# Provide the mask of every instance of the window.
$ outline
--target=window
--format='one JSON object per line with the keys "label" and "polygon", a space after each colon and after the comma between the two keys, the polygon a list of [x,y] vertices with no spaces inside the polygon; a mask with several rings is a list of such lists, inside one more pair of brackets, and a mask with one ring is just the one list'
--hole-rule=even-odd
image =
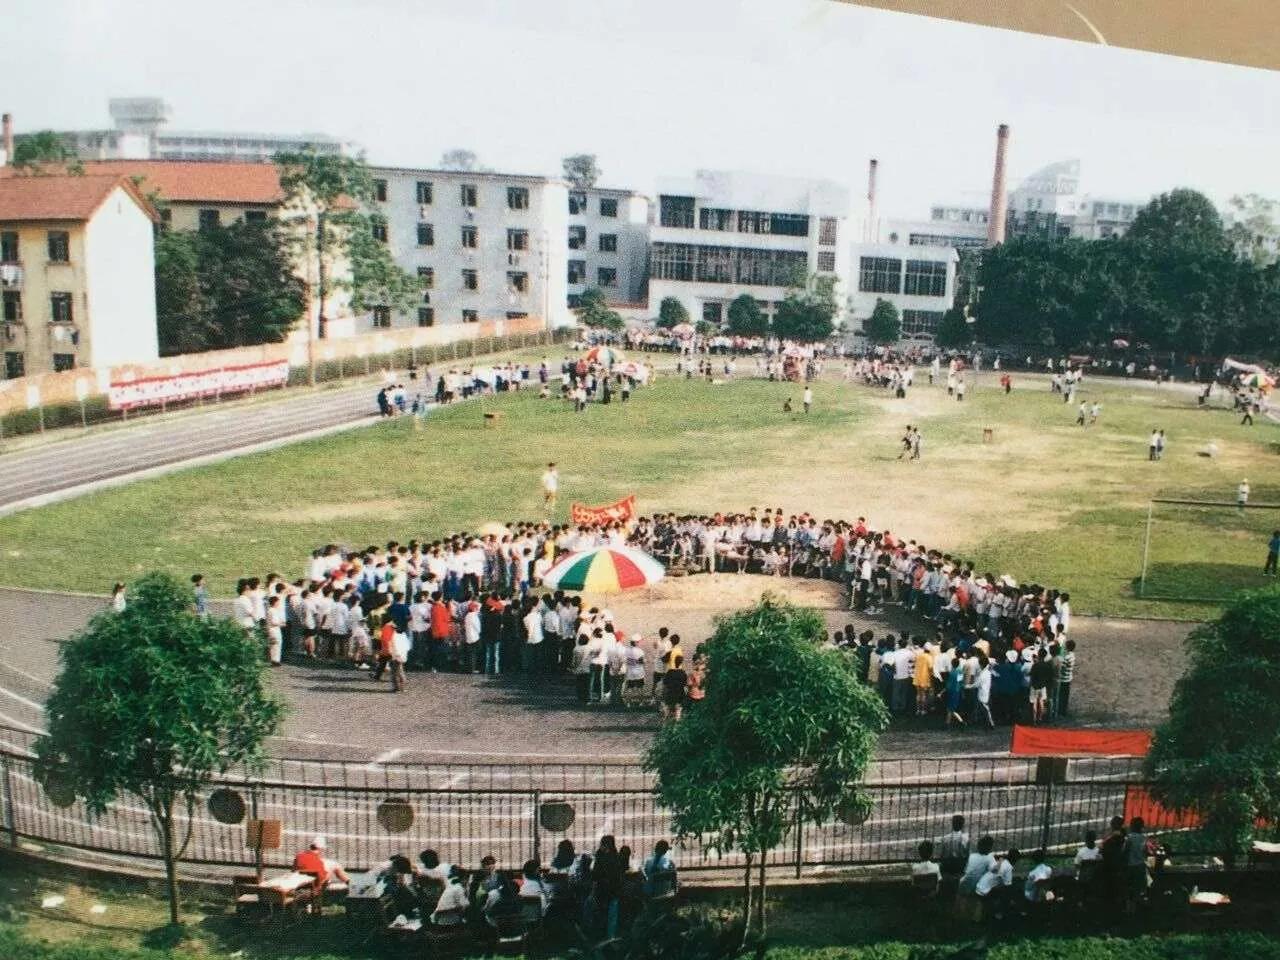
{"label": "window", "polygon": [[69,292],[52,292],[50,296],[51,323],[73,323],[73,295]]}
{"label": "window", "polygon": [[5,231],[7,232],[0,232],[0,262],[18,262],[20,259],[19,253],[18,234],[14,232]]}
{"label": "window", "polygon": [[164,207],[159,209],[161,221],[156,230],[157,236],[170,228],[172,223],[172,208]]}
{"label": "window", "polygon": [[570,250],[580,250],[585,249],[586,245],[587,233],[585,226],[569,226],[568,245]]}
{"label": "window", "polygon": [[200,209],[198,212],[198,229],[201,231],[208,231],[216,229],[220,226],[220,211],[216,209]]}
{"label": "window", "polygon": [[[70,261],[70,254],[69,233],[65,231],[49,231],[47,237],[48,261],[56,263],[66,263]],[[204,211],[201,211],[202,220]]]}
{"label": "window", "polygon": [[379,202],[386,202],[388,198],[388,182],[384,179],[375,179],[373,183],[374,199]]}
{"label": "window", "polygon": [[507,311],[505,315],[507,320],[520,320],[527,319],[528,315],[526,312]]}
{"label": "window", "polygon": [[723,304],[719,302],[704,302],[702,305],[702,318],[705,322],[719,324],[723,316]]}
{"label": "window", "polygon": [[733,211],[729,209],[713,208],[703,208],[699,213],[699,227],[705,230],[730,231],[734,229],[734,220]]}
{"label": "window", "polygon": [[618,200],[615,198],[601,198],[599,208],[600,216],[614,218],[618,217]]}
{"label": "window", "polygon": [[826,217],[820,218],[819,233],[819,245],[834,246],[837,242],[837,236],[838,222],[836,218]]}
{"label": "window", "polygon": [[478,271],[475,269],[462,269],[462,281],[464,289],[473,291],[478,290]]}
{"label": "window", "polygon": [[263,210],[247,210],[244,214],[244,220],[246,223],[263,224],[267,221],[267,212]]}
{"label": "window", "polygon": [[2,309],[2,320],[7,323],[16,323],[22,321],[22,300],[20,291],[5,290],[3,294]]}
{"label": "window", "polygon": [[765,286],[789,286],[799,271],[807,271],[809,257],[802,251],[760,249],[657,242],[651,246],[650,266],[652,278],[678,281],[728,283]]}
{"label": "window", "polygon": [[523,251],[528,249],[528,231],[521,229],[507,229],[507,249],[513,251]]}
{"label": "window", "polygon": [[433,224],[429,223],[417,223],[417,244],[420,246],[434,246],[434,231]]}
{"label": "window", "polygon": [[384,244],[388,242],[388,233],[386,221],[381,218],[373,218],[371,221],[371,233],[373,238],[376,241]]}
{"label": "window", "polygon": [[417,276],[419,277],[421,288],[425,290],[434,288],[434,269],[431,267],[421,266],[417,268]]}
{"label": "window", "polygon": [[476,227],[472,226],[463,226],[461,229],[461,243],[464,248],[475,249],[478,245],[478,231]]}
{"label": "window", "polygon": [[418,327],[430,327],[434,325],[434,307],[424,306],[417,309]]}
{"label": "window", "polygon": [[25,376],[25,368],[24,353],[15,351],[10,351],[5,353],[5,375],[7,379],[16,379]]}
{"label": "window", "polygon": [[74,354],[56,353],[52,356],[54,372],[66,372],[74,369],[76,365],[76,357]]}
{"label": "window", "polygon": [[901,275],[902,261],[895,258],[873,257],[861,257],[860,265],[859,290],[863,292],[884,293],[901,293]]}
{"label": "window", "polygon": [[391,309],[387,306],[374,306],[371,312],[373,328],[390,328],[392,324],[391,321]]}
{"label": "window", "polygon": [[613,253],[617,251],[617,234],[600,234],[598,240],[598,247],[600,252],[604,252]]}
{"label": "window", "polygon": [[469,184],[463,184],[460,188],[461,205],[464,207],[473,207],[477,206],[477,186]]}
{"label": "window", "polygon": [[659,221],[661,226],[692,229],[695,224],[695,201],[693,197],[668,196],[660,196],[660,204]]}
{"label": "window", "polygon": [[573,284],[580,284],[586,282],[586,262],[582,260],[568,260],[568,283]]}
{"label": "window", "polygon": [[578,309],[581,305],[581,294],[569,294],[567,297],[567,306],[571,309]]}
{"label": "window", "polygon": [[792,236],[807,236],[809,232],[809,219],[807,215],[746,211],[739,211],[738,216],[738,232]]}
{"label": "window", "polygon": [[836,256],[834,251],[819,251],[817,255],[817,264],[816,269],[820,272],[834,272],[836,267],[835,260]]}
{"label": "window", "polygon": [[568,207],[570,215],[580,215],[586,212],[587,200],[586,195],[578,192],[570,192],[568,196]]}
{"label": "window", "polygon": [[617,285],[617,272],[616,268],[608,267],[600,267],[597,271],[597,285],[603,287],[611,287]]}
{"label": "window", "polygon": [[943,316],[942,311],[902,310],[901,315],[901,331],[903,336],[933,337]]}
{"label": "window", "polygon": [[962,248],[977,248],[986,246],[985,238],[956,236],[926,233],[909,233],[908,244],[912,246],[934,246]]}
{"label": "window", "polygon": [[433,183],[428,181],[418,181],[416,184],[416,202],[420,204],[431,204],[433,201]]}
{"label": "window", "polygon": [[529,208],[529,192],[527,188],[523,187],[508,187],[507,192],[507,201],[509,209],[516,210],[525,210]]}
{"label": "window", "polygon": [[510,288],[517,292],[523,293],[528,291],[529,287],[529,280],[527,272],[507,272],[507,281]]}
{"label": "window", "polygon": [[907,260],[903,293],[910,295],[941,297],[945,295],[947,274],[947,264],[941,261]]}
{"label": "window", "polygon": [[473,309],[462,309],[461,314],[463,323],[478,323],[478,312]]}

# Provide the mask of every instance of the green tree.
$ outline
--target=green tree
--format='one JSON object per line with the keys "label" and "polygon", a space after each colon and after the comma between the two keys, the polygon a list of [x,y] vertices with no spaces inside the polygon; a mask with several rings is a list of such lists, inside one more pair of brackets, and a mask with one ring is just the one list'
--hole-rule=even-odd
{"label": "green tree", "polygon": [[452,148],[443,153],[439,164],[441,169],[460,172],[478,172],[482,170],[476,152],[463,148]]}
{"label": "green tree", "polygon": [[660,304],[657,326],[664,329],[670,329],[678,325],[688,323],[690,318],[688,312],[679,299],[673,296],[664,297]]}
{"label": "green tree", "polygon": [[15,145],[13,155],[10,162],[14,168],[26,173],[64,172],[79,176],[84,172],[83,167],[73,150],[69,148],[57,133],[51,130],[44,130],[25,136]]}
{"label": "green tree", "polygon": [[605,293],[599,287],[591,287],[583,291],[576,311],[580,321],[584,326],[613,331],[621,330],[625,325],[622,316],[608,306]]}
{"label": "green tree", "polygon": [[[243,764],[259,762],[264,741],[277,730],[284,708],[265,690],[260,646],[229,618],[203,619],[192,613],[190,591],[167,574],[151,573],[134,582],[125,612],[103,611],[60,648],[60,670],[45,706],[48,731],[35,742],[37,779],[51,792],[82,798],[91,815],[100,815],[124,793],[140,797],[148,811],[166,871],[171,924],[180,923],[176,867],[190,839],[200,790],[217,776]],[[185,811],[185,839],[181,839],[180,808]]]}
{"label": "green tree", "polygon": [[798,273],[787,296],[776,311],[772,326],[773,332],[780,338],[802,342],[815,342],[827,339],[834,330],[838,304],[836,298],[834,278],[817,276],[807,277],[802,273]]}
{"label": "green tree", "polygon": [[562,167],[565,178],[569,180],[575,190],[584,191],[593,187],[599,179],[602,174],[597,162],[597,155],[583,153],[565,157],[562,161]]}
{"label": "green tree", "polygon": [[863,325],[863,334],[873,343],[881,345],[889,345],[897,342],[901,334],[901,325],[899,311],[892,303],[882,298],[878,298],[871,315]]}
{"label": "green tree", "polygon": [[1230,197],[1229,205],[1233,220],[1226,232],[1238,255],[1252,262],[1255,266],[1263,267],[1276,261],[1277,251],[1280,247],[1280,202],[1267,198],[1255,193]]}
{"label": "green tree", "polygon": [[755,298],[749,294],[742,294],[730,303],[727,312],[727,331],[734,336],[753,337],[767,335],[769,328],[768,317],[760,308]]}
{"label": "green tree", "polygon": [[[703,651],[707,657],[706,697],[682,719],[661,728],[645,757],[645,766],[656,773],[658,801],[671,812],[675,832],[682,837],[697,836],[706,848],[723,852],[738,851],[744,856],[743,907],[746,924],[762,941],[766,932],[766,852],[785,842],[792,829],[802,823],[822,823],[835,816],[860,823],[870,813],[871,801],[860,784],[888,718],[882,700],[858,679],[853,663],[843,652],[822,648],[827,628],[821,614],[766,596],[757,606],[722,618]],[[752,866],[758,866],[755,896],[752,891]]]}
{"label": "green tree", "polygon": [[1168,808],[1197,811],[1203,818],[1202,828],[1212,848],[1234,853],[1246,848],[1259,820],[1274,822],[1280,817],[1280,699],[1275,694],[1280,685],[1280,590],[1273,589],[1240,593],[1217,620],[1198,627],[1187,640],[1188,665],[1175,686],[1167,720],[1159,726],[1145,764],[1153,782],[1153,795]]}
{"label": "green tree", "polygon": [[974,338],[972,327],[965,316],[963,309],[954,307],[945,312],[935,333],[935,344],[944,349],[953,349],[963,347],[971,343]]}
{"label": "green tree", "polygon": [[167,232],[160,233],[155,242],[155,277],[157,328],[161,356],[209,350],[209,303],[201,287],[201,247],[199,234],[192,232]]}
{"label": "green tree", "polygon": [[1198,191],[1186,188],[1178,188],[1155,198],[1139,211],[1124,238],[1133,243],[1148,243],[1173,249],[1186,248],[1199,250],[1229,246],[1221,217],[1211,201]]}

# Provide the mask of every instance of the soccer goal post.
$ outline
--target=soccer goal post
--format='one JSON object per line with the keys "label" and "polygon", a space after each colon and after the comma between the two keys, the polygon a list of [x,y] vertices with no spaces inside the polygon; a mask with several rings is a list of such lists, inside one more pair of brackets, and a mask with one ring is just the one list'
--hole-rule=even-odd
{"label": "soccer goal post", "polygon": [[1172,498],[1154,498],[1149,501],[1142,552],[1141,571],[1135,590],[1139,599],[1223,603],[1239,590],[1275,583],[1276,579],[1264,572],[1269,543],[1280,526],[1280,504]]}

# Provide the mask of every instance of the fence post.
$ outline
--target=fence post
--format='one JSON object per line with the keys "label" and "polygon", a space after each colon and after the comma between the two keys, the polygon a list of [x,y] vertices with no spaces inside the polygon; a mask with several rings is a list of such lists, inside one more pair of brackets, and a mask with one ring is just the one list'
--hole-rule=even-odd
{"label": "fence post", "polygon": [[803,854],[803,822],[801,814],[801,807],[800,798],[797,794],[794,798],[795,808],[795,821],[794,828],[796,836],[795,849],[795,879],[800,879],[802,874]]}
{"label": "fence post", "polygon": [[[259,819],[258,808],[259,810],[258,798],[259,786],[253,783],[250,787],[250,818],[255,821]],[[257,882],[261,883],[263,877],[262,846],[259,842],[254,848],[254,865]]]}
{"label": "fence post", "polygon": [[10,846],[16,848],[18,845],[9,760],[7,756],[0,756],[0,791],[3,795],[3,806],[4,826],[9,835]]}
{"label": "fence post", "polygon": [[1048,849],[1053,808],[1053,789],[1054,777],[1049,777],[1046,782],[1046,791],[1042,817],[1039,849]]}
{"label": "fence post", "polygon": [[532,818],[533,816],[532,833],[532,858],[537,861],[541,862],[540,847],[540,819],[539,815],[540,807],[540,791],[536,789],[533,793]]}

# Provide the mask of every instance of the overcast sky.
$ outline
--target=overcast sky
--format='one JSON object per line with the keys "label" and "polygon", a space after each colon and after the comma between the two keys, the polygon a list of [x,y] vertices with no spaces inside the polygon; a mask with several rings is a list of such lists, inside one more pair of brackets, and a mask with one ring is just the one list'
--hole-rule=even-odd
{"label": "overcast sky", "polygon": [[832,178],[863,194],[867,158],[881,159],[881,216],[926,216],[931,201],[987,201],[996,124],[1011,124],[1010,169],[1014,180],[1058,159],[1081,158],[1083,190],[1094,194],[1146,196],[1181,184],[1201,189],[1217,200],[1250,190],[1280,198],[1280,74],[1041,37],[811,0],[220,0],[8,0],[0,106],[14,113],[17,129],[109,127],[106,101],[109,96],[163,96],[173,107],[173,128],[321,132],[357,140],[376,163],[430,167],[448,147],[471,147],[486,165],[502,171],[555,173],[565,153],[598,153],[605,184],[651,191],[656,177],[721,168]]}

